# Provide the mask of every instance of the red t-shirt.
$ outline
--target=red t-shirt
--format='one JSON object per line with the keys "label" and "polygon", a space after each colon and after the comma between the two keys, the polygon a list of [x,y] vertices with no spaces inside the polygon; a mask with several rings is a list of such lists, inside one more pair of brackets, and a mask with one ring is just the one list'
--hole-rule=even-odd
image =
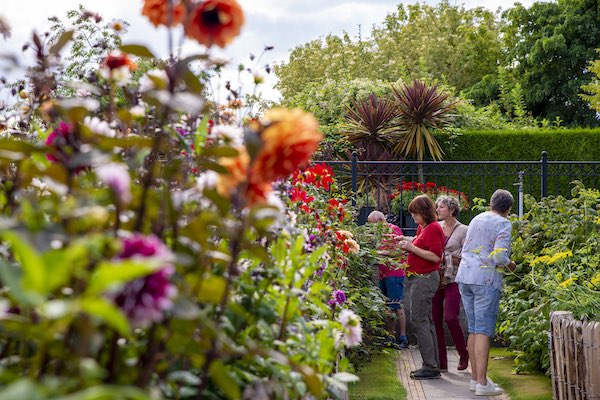
{"label": "red t-shirt", "polygon": [[[378,276],[380,280],[388,277],[405,277],[405,271],[401,268],[394,269],[390,265],[378,264],[379,270]],[[378,250],[397,250],[399,246],[399,242],[393,239],[383,238]],[[393,224],[388,224],[391,231],[395,234],[399,236],[403,236],[403,233],[399,227]],[[402,264],[403,260],[395,260],[401,262]]]}
{"label": "red t-shirt", "polygon": [[[443,253],[444,233],[439,223],[434,222],[427,225],[424,229],[420,226],[417,229],[416,236],[413,242],[414,245],[422,249],[427,250],[432,252],[441,258]],[[411,252],[410,251],[407,259],[408,271],[417,274],[426,274],[439,269],[440,262],[435,263],[424,259]]]}

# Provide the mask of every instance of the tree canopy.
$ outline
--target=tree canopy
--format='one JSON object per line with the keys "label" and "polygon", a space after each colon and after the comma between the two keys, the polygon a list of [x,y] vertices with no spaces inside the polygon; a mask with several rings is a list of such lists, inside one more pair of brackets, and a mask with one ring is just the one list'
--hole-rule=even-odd
{"label": "tree canopy", "polygon": [[[369,37],[360,37],[354,40],[346,33],[341,37],[333,35],[309,42],[294,49],[288,61],[275,67],[284,104],[304,105],[302,99],[312,104],[314,92],[328,86],[340,87],[337,91],[344,91],[343,87],[358,79],[376,82],[378,87],[416,79],[439,84],[478,107],[498,107],[509,121],[537,118],[541,125],[554,120],[566,125],[598,125],[596,115],[579,95],[581,86],[591,83],[592,75],[586,66],[596,57],[595,49],[600,47],[600,23],[598,6],[596,0],[560,0],[556,2],[538,2],[527,8],[518,4],[502,13],[485,9],[451,5],[447,0],[435,6],[423,4],[405,5],[401,4],[378,25],[374,26]],[[331,115],[321,123],[332,123]]]}

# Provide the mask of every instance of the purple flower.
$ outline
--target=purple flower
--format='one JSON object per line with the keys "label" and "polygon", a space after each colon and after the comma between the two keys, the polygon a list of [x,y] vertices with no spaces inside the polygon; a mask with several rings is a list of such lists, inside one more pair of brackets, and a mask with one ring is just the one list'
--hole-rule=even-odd
{"label": "purple flower", "polygon": [[345,294],[344,291],[340,290],[335,290],[333,293],[332,297],[335,303],[339,305],[342,305],[347,299]]}
{"label": "purple flower", "polygon": [[112,163],[100,166],[96,170],[96,174],[101,182],[109,186],[114,193],[120,204],[124,205],[130,203],[132,197],[130,187],[130,176],[127,167],[123,164]]}
{"label": "purple flower", "polygon": [[180,134],[178,135],[184,136],[186,136],[190,133],[184,129],[180,128],[176,128],[176,131]]}
{"label": "purple flower", "polygon": [[174,272],[174,267],[171,263],[174,257],[168,248],[156,236],[144,236],[137,234],[123,240],[123,249],[118,258],[123,259],[134,258],[140,260],[147,258],[157,259],[166,263],[154,273],[127,283],[113,298],[118,307],[126,314],[132,326],[137,327],[144,327],[153,322],[159,322],[163,319],[164,311],[172,308],[172,299],[177,293],[176,287],[172,284],[170,279]]}

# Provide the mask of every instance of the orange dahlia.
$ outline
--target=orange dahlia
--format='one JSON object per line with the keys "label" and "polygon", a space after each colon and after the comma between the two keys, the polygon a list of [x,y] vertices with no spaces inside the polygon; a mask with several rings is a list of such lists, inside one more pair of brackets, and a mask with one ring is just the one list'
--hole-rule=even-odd
{"label": "orange dahlia", "polygon": [[229,197],[232,191],[241,184],[247,181],[249,164],[250,164],[250,156],[244,147],[238,148],[239,154],[234,157],[224,157],[219,159],[217,162],[227,170],[227,174],[220,174],[216,186],[217,190],[222,196]]}
{"label": "orange dahlia", "polygon": [[276,179],[285,177],[293,173],[298,167],[307,163],[310,157],[317,147],[323,136],[313,115],[300,109],[291,110],[279,108],[270,110],[264,115],[264,129],[261,136],[263,145],[258,154],[254,163],[252,172],[252,176],[260,176],[263,181],[271,182]]}
{"label": "orange dahlia", "polygon": [[186,35],[209,47],[215,44],[220,47],[223,48],[233,40],[240,32],[241,27],[244,23],[244,15],[242,9],[236,0],[208,0],[200,2],[192,12],[191,17],[187,24]]}
{"label": "orange dahlia", "polygon": [[[142,15],[146,16],[154,26],[162,25],[169,26],[169,0],[144,0],[144,4],[142,10]],[[171,26],[177,25],[183,21],[185,14],[185,6],[179,1],[173,0],[173,5],[171,21]]]}

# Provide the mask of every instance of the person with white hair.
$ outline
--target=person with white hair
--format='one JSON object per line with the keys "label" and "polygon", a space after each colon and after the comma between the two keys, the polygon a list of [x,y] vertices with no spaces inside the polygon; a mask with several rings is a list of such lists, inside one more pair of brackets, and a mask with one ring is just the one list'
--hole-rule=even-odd
{"label": "person with white hair", "polygon": [[451,196],[439,196],[436,201],[436,210],[439,222],[444,233],[444,247],[440,272],[440,284],[432,300],[433,306],[432,314],[436,332],[440,367],[440,371],[447,371],[448,365],[444,325],[447,326],[459,356],[458,370],[465,370],[468,366],[469,357],[464,333],[459,321],[461,299],[458,285],[455,280],[461,257],[462,248],[466,237],[467,227],[457,219],[460,209],[460,205],[457,199]]}
{"label": "person with white hair", "polygon": [[488,361],[491,341],[494,336],[502,287],[502,274],[496,268],[505,268],[512,271],[516,265],[510,259],[511,222],[507,218],[514,202],[512,194],[506,190],[498,189],[492,194],[490,202],[490,210],[476,216],[469,224],[458,271],[455,281],[459,284],[460,293],[467,318],[469,335],[467,343],[472,372],[469,389],[479,396],[491,396],[499,394],[504,391],[487,377]]}
{"label": "person with white hair", "polygon": [[[388,332],[392,337],[389,342],[392,346],[400,349],[404,349],[408,348],[408,342],[406,334],[406,317],[402,302],[404,295],[404,287],[405,273],[402,268],[394,268],[390,263],[378,265],[378,272],[379,286],[387,300],[386,304],[389,310],[386,319],[386,325]],[[372,211],[369,215],[367,221],[370,223],[384,223],[388,225],[390,232],[384,236],[381,244],[378,249],[380,255],[389,256],[391,257],[394,249],[399,249],[398,238],[404,234],[399,227],[393,224],[388,224],[384,214],[379,211]],[[397,321],[398,328],[398,334],[396,337],[395,326]]]}

